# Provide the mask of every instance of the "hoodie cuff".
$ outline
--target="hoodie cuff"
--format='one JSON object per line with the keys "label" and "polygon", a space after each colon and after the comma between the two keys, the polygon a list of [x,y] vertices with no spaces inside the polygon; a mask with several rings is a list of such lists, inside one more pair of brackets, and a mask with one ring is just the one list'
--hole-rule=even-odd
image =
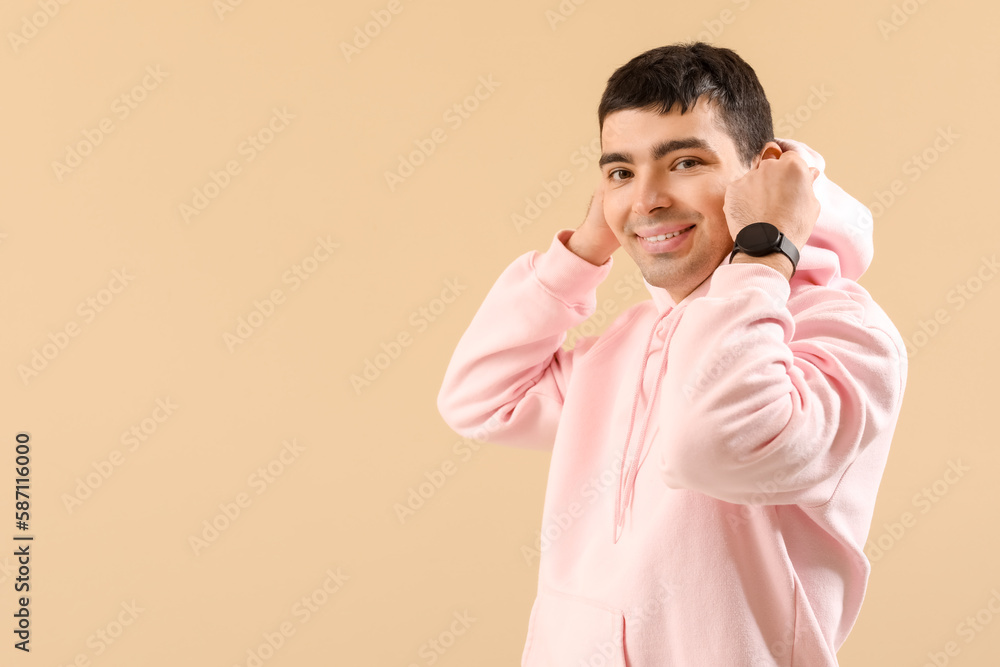
{"label": "hoodie cuff", "polygon": [[786,305],[790,294],[790,284],[786,277],[772,267],[757,263],[738,263],[734,264],[724,264],[718,267],[712,277],[707,296],[718,298],[728,298],[749,287],[755,287],[764,291],[773,297],[775,304]]}
{"label": "hoodie cuff", "polygon": [[613,265],[613,256],[598,267],[572,252],[566,245],[569,238],[575,231],[574,229],[562,229],[555,234],[548,250],[544,253],[535,253],[531,260],[532,269],[536,278],[547,291],[564,303],[574,308],[596,303],[596,287],[607,278]]}

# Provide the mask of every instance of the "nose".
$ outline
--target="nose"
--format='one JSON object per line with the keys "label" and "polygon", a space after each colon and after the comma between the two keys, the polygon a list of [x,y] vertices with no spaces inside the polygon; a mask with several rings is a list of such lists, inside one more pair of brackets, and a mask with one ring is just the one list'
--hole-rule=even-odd
{"label": "nose", "polygon": [[637,173],[633,178],[633,196],[632,211],[635,216],[642,217],[650,217],[661,207],[665,208],[670,206],[672,202],[668,192],[666,179],[660,178],[656,173],[648,172],[641,175]]}

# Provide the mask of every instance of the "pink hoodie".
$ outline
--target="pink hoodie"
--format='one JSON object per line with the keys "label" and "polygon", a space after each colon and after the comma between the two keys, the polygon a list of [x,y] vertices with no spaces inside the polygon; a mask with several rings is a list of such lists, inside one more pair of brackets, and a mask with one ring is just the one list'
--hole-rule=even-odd
{"label": "pink hoodie", "polygon": [[666,290],[645,283],[652,297],[624,311],[600,336],[580,339],[572,351],[561,348],[567,332],[596,312],[596,287],[608,276],[614,259],[596,267],[565,248],[573,229],[558,230],[547,252],[520,255],[499,277],[456,347],[437,400],[444,421],[460,434],[503,445],[552,450],[542,522],[538,593],[530,614],[522,662],[523,667],[686,667],[831,666],[859,614],[871,567],[863,551],[904,390],[907,368],[904,341],[886,314],[857,282],[873,256],[870,211],[825,177],[823,157],[801,142],[777,139],[784,150],[796,150],[821,173],[813,185],[822,209],[791,283],[772,268],[757,264],[722,264],[693,293],[675,305]]}

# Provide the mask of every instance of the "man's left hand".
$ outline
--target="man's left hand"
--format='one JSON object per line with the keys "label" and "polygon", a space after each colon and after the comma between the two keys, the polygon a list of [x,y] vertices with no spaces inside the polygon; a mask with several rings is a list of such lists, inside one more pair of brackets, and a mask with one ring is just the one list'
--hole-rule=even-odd
{"label": "man's left hand", "polygon": [[820,205],[811,186],[819,174],[819,170],[808,166],[802,157],[793,151],[785,151],[776,156],[769,150],[760,160],[757,166],[729,184],[726,191],[723,208],[731,235],[734,239],[742,228],[755,222],[768,222],[775,225],[800,251],[811,234],[819,215]]}

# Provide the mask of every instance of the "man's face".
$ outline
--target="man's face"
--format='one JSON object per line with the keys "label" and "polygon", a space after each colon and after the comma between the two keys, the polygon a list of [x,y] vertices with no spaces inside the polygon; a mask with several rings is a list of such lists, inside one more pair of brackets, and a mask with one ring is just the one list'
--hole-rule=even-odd
{"label": "man's face", "polygon": [[[728,184],[749,170],[739,160],[735,145],[730,136],[717,125],[715,108],[702,98],[683,115],[676,105],[668,114],[636,109],[615,111],[606,116],[602,131],[602,157],[600,163],[605,186],[604,212],[608,225],[651,285],[666,288],[676,304],[707,279],[732,250],[733,242],[723,210],[724,197]],[[660,241],[648,241],[641,238],[682,231],[679,235]]]}

